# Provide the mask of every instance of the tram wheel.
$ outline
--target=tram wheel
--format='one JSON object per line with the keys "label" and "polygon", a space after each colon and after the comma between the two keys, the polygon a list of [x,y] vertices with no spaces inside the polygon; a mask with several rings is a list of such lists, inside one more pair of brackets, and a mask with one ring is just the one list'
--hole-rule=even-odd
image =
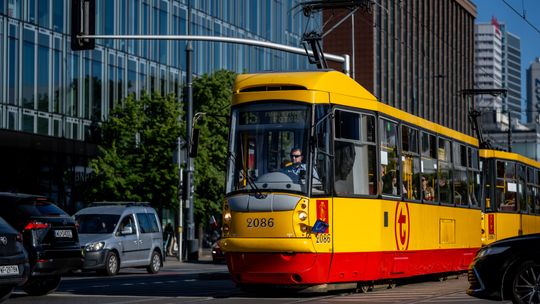
{"label": "tram wheel", "polygon": [[394,289],[396,286],[396,282],[394,281],[390,281],[388,284],[387,289]]}
{"label": "tram wheel", "polygon": [[369,292],[373,290],[373,284],[369,283],[361,282],[362,283],[358,283],[357,286],[356,292],[361,293],[365,293]]}

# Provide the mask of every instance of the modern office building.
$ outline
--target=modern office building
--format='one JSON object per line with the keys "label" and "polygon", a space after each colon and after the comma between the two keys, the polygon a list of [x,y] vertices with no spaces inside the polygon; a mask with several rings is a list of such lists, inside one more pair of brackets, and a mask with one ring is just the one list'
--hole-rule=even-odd
{"label": "modern office building", "polygon": [[[498,23],[495,19],[488,23],[480,23],[475,25],[475,89],[503,89],[503,36]],[[492,130],[495,123],[504,123],[507,127],[508,123],[508,115],[502,114],[506,109],[503,102],[503,95],[482,94],[475,97],[476,101],[476,109],[482,112],[482,123],[485,129],[488,125]]]}
{"label": "modern office building", "polygon": [[[476,87],[482,89],[506,89],[506,94],[495,95],[485,94],[477,97],[476,107],[482,114],[483,129],[487,136],[492,138],[505,137],[505,133],[510,132],[509,128],[523,131],[530,128],[521,123],[525,121],[522,116],[524,112],[521,105],[521,48],[520,38],[509,32],[505,24],[498,22],[494,16],[489,23],[477,23],[475,32],[476,38],[475,63]],[[497,143],[497,148],[509,149],[512,144],[505,140]]]}
{"label": "modern office building", "polygon": [[[129,93],[139,97],[142,91],[179,94],[185,75],[185,41],[98,40],[95,50],[74,52],[70,48],[70,0],[8,0],[0,2],[0,169],[0,191],[17,191],[48,195],[69,212],[77,210],[84,200],[79,191],[90,173],[86,166],[88,158],[96,155],[96,146],[92,139],[93,131],[98,123],[106,120],[111,109],[118,105]],[[96,0],[96,34],[186,35],[189,27],[192,35],[211,35],[262,40],[299,47],[308,19],[301,13],[298,0],[266,1],[236,0],[191,0],[191,11],[186,0]],[[239,72],[252,72],[270,70],[288,70],[312,68],[304,57],[255,47],[205,42],[194,42],[193,70],[196,75],[220,69],[227,69]],[[310,21],[311,26],[320,26],[320,17]]]}
{"label": "modern office building", "polygon": [[499,26],[502,36],[502,55],[503,65],[502,76],[502,86],[507,89],[507,95],[504,100],[506,105],[507,110],[511,112],[511,117],[514,117],[521,121],[525,122],[525,118],[522,114],[524,111],[521,104],[522,97],[521,92],[522,87],[521,82],[522,78],[521,73],[521,39],[507,30],[507,25],[501,22]]}
{"label": "modern office building", "polygon": [[[389,0],[361,1],[360,9],[340,25],[325,35],[324,50],[336,54],[351,54],[353,75],[357,81],[363,85],[383,102],[443,125],[463,132],[471,133],[468,114],[473,102],[471,98],[463,95],[461,91],[473,88],[474,66],[474,22],[476,15],[476,6],[470,0],[454,0],[448,1],[428,0],[395,1]],[[326,25],[324,30],[330,30],[344,17],[349,13],[350,9],[341,9],[327,8],[322,15]]]}
{"label": "modern office building", "polygon": [[527,120],[529,123],[533,123],[540,124],[540,57],[537,57],[534,62],[532,62],[527,70],[526,80],[527,82]]}

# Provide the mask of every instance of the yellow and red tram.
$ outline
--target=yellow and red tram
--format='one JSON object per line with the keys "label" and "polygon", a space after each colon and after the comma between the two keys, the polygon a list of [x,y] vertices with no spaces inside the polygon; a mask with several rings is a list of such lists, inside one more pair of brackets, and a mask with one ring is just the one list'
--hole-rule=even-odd
{"label": "yellow and red tram", "polygon": [[[384,104],[348,76],[335,71],[251,74],[240,75],[235,82],[231,113],[229,160],[223,209],[223,236],[221,243],[233,280],[240,285],[266,284],[302,286],[345,283],[360,284],[426,274],[442,274],[466,270],[481,245],[480,175],[478,141],[474,138],[420,118]],[[302,154],[303,163],[297,175],[287,169],[291,151]]]}
{"label": "yellow and red tram", "polygon": [[540,233],[540,163],[516,153],[481,148],[480,153],[481,166],[484,170],[484,199],[482,219],[482,244],[485,245],[501,239],[524,234]]}

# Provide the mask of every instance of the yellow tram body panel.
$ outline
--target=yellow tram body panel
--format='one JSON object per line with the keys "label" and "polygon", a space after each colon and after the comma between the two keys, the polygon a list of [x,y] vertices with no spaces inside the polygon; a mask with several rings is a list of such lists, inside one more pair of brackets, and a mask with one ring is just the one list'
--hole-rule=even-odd
{"label": "yellow tram body panel", "polygon": [[334,252],[353,252],[421,250],[427,250],[457,248],[480,248],[480,241],[478,237],[478,228],[480,224],[480,210],[476,209],[447,207],[427,204],[396,202],[388,200],[334,198]]}
{"label": "yellow tram body panel", "polygon": [[[479,237],[480,209],[448,207],[430,204],[409,203],[377,199],[343,198],[300,198],[295,210],[264,212],[239,212],[231,211],[232,220],[225,240],[222,245],[224,251],[235,252],[377,252],[413,250],[428,250],[462,248],[478,248],[482,245]],[[327,233],[310,233],[309,231],[320,216],[320,203],[327,204],[325,217],[329,227]],[[308,218],[304,224],[297,216],[303,204],[307,207]],[[326,239],[321,239],[324,234]],[[267,224],[271,221],[271,227]],[[265,224],[261,225],[262,220]]]}
{"label": "yellow tram body panel", "polygon": [[516,153],[487,149],[479,149],[479,156],[484,159],[493,158],[497,159],[506,160],[517,161],[530,166],[540,169],[540,162],[528,158]]}
{"label": "yellow tram body panel", "polygon": [[491,212],[483,215],[482,228],[483,226],[482,245],[487,245],[501,239],[527,234],[540,233],[540,217],[535,215],[495,212]]}

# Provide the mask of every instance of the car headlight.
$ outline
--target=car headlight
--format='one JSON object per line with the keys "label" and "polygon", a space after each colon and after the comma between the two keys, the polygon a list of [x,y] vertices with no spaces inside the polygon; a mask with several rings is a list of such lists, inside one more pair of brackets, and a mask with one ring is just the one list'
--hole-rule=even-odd
{"label": "car headlight", "polygon": [[481,249],[477,255],[477,258],[479,258],[490,255],[494,255],[502,253],[511,247],[486,247],[482,249]]}
{"label": "car headlight", "polygon": [[104,242],[96,242],[94,243],[90,243],[86,245],[84,250],[88,252],[98,251],[103,249],[105,244]]}

